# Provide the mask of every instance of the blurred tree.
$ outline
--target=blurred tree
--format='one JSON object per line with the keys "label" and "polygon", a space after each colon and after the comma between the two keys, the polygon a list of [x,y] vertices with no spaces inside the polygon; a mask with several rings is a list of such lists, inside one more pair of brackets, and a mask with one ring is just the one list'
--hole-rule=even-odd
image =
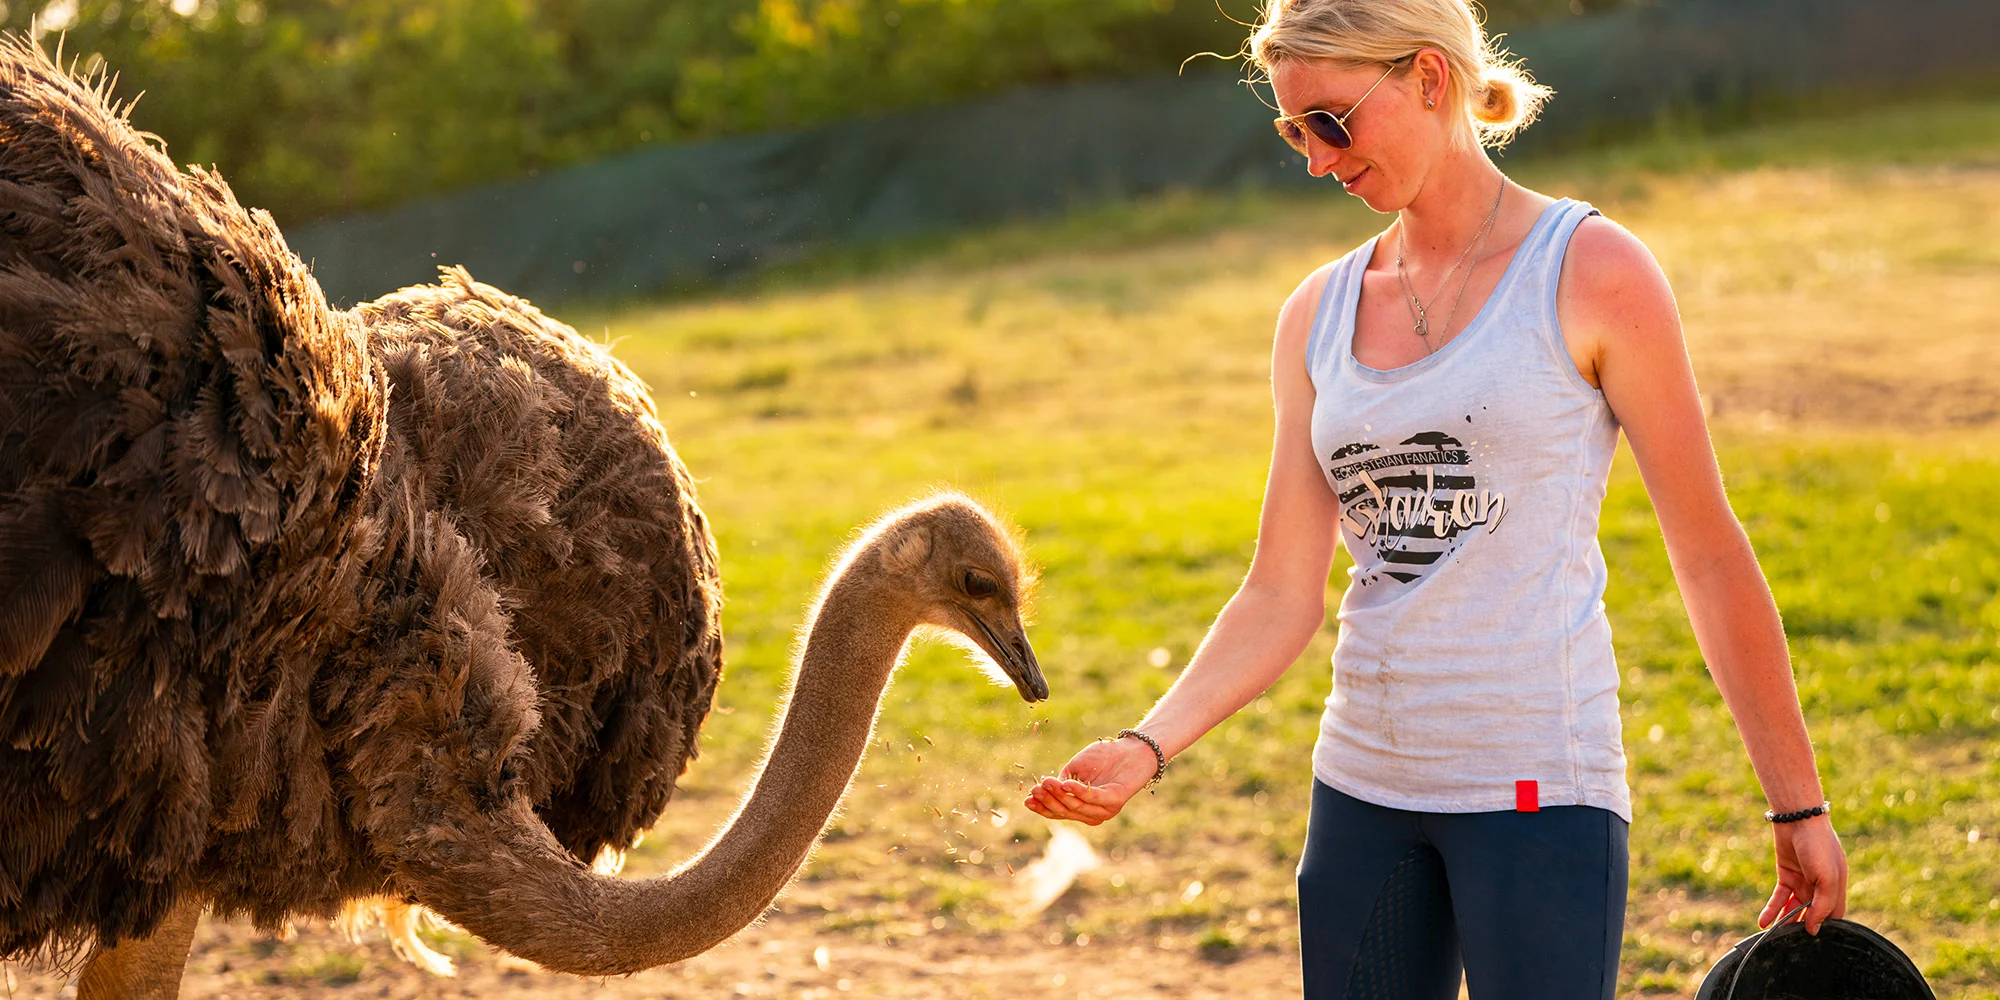
{"label": "blurred tree", "polygon": [[[545,105],[566,90],[558,37],[538,21],[526,0],[59,0],[42,11],[60,31],[65,59],[87,70],[108,68],[120,74],[119,95],[140,97],[132,117],[139,126],[165,137],[177,161],[221,165],[246,202],[272,207],[288,221],[320,212],[393,200],[511,174],[560,154],[546,127]],[[15,12],[9,22],[25,29],[28,16]],[[59,42],[53,29],[42,38],[49,47]]]}
{"label": "blurred tree", "polygon": [[[603,155],[642,144],[817,122],[874,111],[934,104],[1014,85],[1170,71],[1196,51],[1235,52],[1257,12],[1257,0],[59,0],[0,2],[0,25],[35,33],[89,70],[107,66],[120,74],[120,95],[148,94],[133,111],[135,123],[166,138],[177,160],[220,165],[246,202],[270,207],[284,222],[390,202]],[[1579,0],[1493,0],[1490,16],[1500,25],[1583,11]],[[1591,0],[1593,8],[1629,0]]]}

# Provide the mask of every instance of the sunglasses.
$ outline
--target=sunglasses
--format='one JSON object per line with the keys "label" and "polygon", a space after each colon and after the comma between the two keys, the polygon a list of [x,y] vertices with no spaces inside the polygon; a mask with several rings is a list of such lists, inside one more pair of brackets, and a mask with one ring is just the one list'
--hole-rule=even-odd
{"label": "sunglasses", "polygon": [[1352,146],[1353,138],[1345,123],[1354,112],[1381,83],[1402,64],[1403,60],[1398,60],[1341,116],[1325,110],[1314,110],[1291,116],[1281,116],[1273,120],[1276,130],[1288,145],[1303,156],[1311,157],[1307,136],[1308,132],[1332,148],[1344,150]]}

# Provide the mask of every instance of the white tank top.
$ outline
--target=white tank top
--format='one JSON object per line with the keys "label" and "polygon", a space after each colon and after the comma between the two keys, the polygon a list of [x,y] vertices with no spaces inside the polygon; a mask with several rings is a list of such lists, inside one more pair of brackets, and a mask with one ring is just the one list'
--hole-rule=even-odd
{"label": "white tank top", "polygon": [[1528,781],[1537,805],[1590,804],[1631,820],[1611,636],[1602,600],[1607,574],[1596,533],[1619,430],[1606,401],[1577,371],[1558,327],[1556,296],[1564,251],[1576,226],[1595,209],[1564,199],[1543,210],[1483,308],[1463,331],[1420,362],[1384,372],[1354,359],[1351,345],[1363,273],[1376,248],[1372,239],[1332,266],[1305,358],[1317,394],[1312,421],[1312,446],[1342,509],[1341,536],[1355,562],[1339,611],[1333,682],[1313,756],[1315,776],[1342,792],[1383,806],[1433,812],[1514,810]]}

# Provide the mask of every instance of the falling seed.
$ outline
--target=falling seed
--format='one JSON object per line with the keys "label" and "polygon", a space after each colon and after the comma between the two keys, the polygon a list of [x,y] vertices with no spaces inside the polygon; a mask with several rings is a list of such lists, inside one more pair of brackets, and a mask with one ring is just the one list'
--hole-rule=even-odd
{"label": "falling seed", "polygon": [[1011,876],[1015,875],[1015,871],[1009,862],[1003,862],[1009,875]]}
{"label": "falling seed", "polygon": [[955,855],[957,851],[956,847],[947,847],[944,853],[948,855]]}
{"label": "falling seed", "polygon": [[972,863],[965,859],[955,859],[954,864],[965,865]]}
{"label": "falling seed", "polygon": [[906,747],[910,752],[914,753],[914,748],[913,744],[906,743]]}
{"label": "falling seed", "polygon": [[1013,768],[1020,769],[1026,769],[1026,765],[1018,762],[1013,764]]}
{"label": "falling seed", "polygon": [[954,835],[955,835],[961,839],[968,839],[964,833],[960,831],[953,831]]}
{"label": "falling seed", "polygon": [[921,736],[924,742],[928,745],[934,746],[935,745],[931,739],[927,736]]}
{"label": "falling seed", "polygon": [[917,762],[922,762],[923,758],[921,754],[917,754],[916,757]]}
{"label": "falling seed", "polygon": [[997,824],[1004,823],[1006,814],[997,808],[991,808],[988,810],[992,820]]}
{"label": "falling seed", "polygon": [[943,812],[939,810],[934,805],[930,806],[930,807],[935,814],[936,814],[939,819],[943,818],[944,814]]}

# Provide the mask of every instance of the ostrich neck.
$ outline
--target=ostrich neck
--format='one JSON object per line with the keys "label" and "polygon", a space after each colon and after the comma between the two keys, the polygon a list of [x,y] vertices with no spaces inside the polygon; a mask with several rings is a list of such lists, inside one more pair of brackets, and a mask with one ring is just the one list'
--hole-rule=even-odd
{"label": "ostrich neck", "polygon": [[[395,838],[401,857],[399,875],[425,904],[491,943],[556,970],[585,975],[625,974],[699,955],[758,918],[801,865],[851,780],[869,738],[882,692],[918,617],[906,596],[876,574],[852,569],[831,585],[814,616],[777,739],[749,796],[725,832],[700,855],[672,874],[639,881],[593,875],[565,852],[520,795],[495,810],[464,796],[427,805],[420,815],[437,814]],[[421,770],[422,761],[403,761],[392,774]]]}
{"label": "ostrich neck", "polygon": [[[660,928],[681,924],[671,936],[707,938],[698,951],[723,940],[761,915],[801,866],[850,783],[871,735],[881,696],[917,618],[904,598],[871,581],[848,575],[830,587],[812,623],[776,741],[748,798],[723,834],[702,855],[665,879],[633,886],[654,904],[640,924]],[[698,904],[698,927],[688,926],[690,900]]]}

